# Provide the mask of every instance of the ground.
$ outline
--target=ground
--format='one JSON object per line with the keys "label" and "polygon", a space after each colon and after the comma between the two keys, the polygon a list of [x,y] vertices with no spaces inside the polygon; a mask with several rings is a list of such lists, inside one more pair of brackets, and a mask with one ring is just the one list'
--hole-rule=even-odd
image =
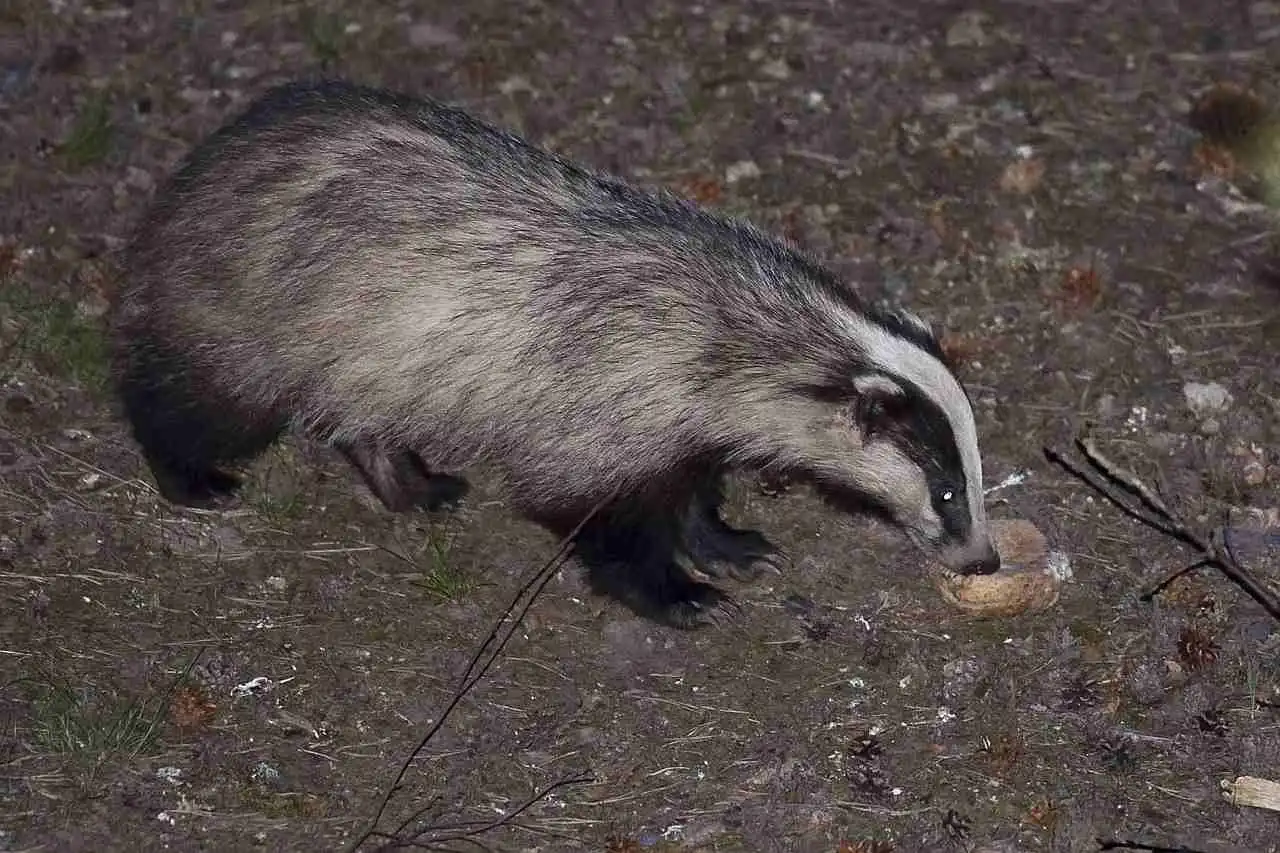
{"label": "ground", "polygon": [[1058,604],[1039,614],[975,621],[946,604],[900,536],[868,520],[839,518],[799,487],[774,496],[749,477],[734,482],[732,512],[791,550],[795,565],[782,577],[732,590],[744,612],[724,627],[689,633],[660,627],[588,592],[574,563],[559,569],[499,658],[426,746],[386,811],[385,832],[420,809],[425,823],[481,830],[555,782],[575,779],[476,840],[494,850],[1083,851],[1108,838],[1188,850],[1280,851],[1280,814],[1227,802],[1219,782],[1241,775],[1280,777],[1280,634],[1277,622],[1222,575],[1206,570],[1143,602],[1143,588],[1194,558],[1185,548],[1125,518],[1044,458],[1088,425],[1105,452],[1162,484],[1191,525],[1236,527],[1241,559],[1275,588],[1280,582],[1273,535],[1280,522],[1280,385],[1274,215],[1236,194],[1197,150],[1185,116],[1197,92],[1218,80],[1265,87],[1280,55],[1280,4],[1073,3],[902,3],[738,2],[621,4],[576,0],[338,2],[9,0],[0,11],[0,398],[0,851],[344,849],[364,831],[401,764],[443,711],[488,625],[557,543],[512,516],[484,479],[458,511],[390,516],[330,452],[289,442],[255,465],[242,507],[224,514],[187,513],[159,501],[105,382],[99,317],[118,273],[114,254],[155,188],[188,146],[271,83],[322,71],[453,100],[569,156],[746,216],[800,243],[868,292],[896,296],[945,329],[975,401],[989,485],[1029,475],[990,496],[993,517],[1032,519],[1071,562]]}

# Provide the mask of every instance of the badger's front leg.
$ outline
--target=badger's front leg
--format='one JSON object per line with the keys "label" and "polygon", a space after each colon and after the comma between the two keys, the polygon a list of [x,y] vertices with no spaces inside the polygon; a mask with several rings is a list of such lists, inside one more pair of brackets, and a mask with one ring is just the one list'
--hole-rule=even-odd
{"label": "badger's front leg", "polygon": [[699,570],[714,577],[730,576],[740,582],[750,582],[767,573],[780,574],[787,565],[787,556],[757,531],[737,529],[727,524],[720,515],[720,507],[723,501],[723,488],[720,480],[714,480],[701,487],[693,498],[685,515],[682,542],[685,551]]}
{"label": "badger's front leg", "polygon": [[694,579],[680,563],[683,519],[670,503],[658,509],[652,505],[630,504],[611,508],[588,525],[578,537],[575,550],[587,569],[588,580],[595,592],[616,598],[638,614],[675,627],[687,629],[722,623],[737,614],[738,606],[728,595],[711,585]]}

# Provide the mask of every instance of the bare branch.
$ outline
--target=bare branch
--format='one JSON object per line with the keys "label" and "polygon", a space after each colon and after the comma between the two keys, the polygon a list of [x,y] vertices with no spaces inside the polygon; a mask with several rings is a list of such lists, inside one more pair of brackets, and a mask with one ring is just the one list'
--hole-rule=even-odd
{"label": "bare branch", "polygon": [[[1169,509],[1162,499],[1133,473],[1115,464],[1098,450],[1091,439],[1077,439],[1076,444],[1091,465],[1107,482],[1102,482],[1052,448],[1046,446],[1043,451],[1049,460],[1062,467],[1130,517],[1198,551],[1198,560],[1166,577],[1142,595],[1142,600],[1147,601],[1179,577],[1206,566],[1213,566],[1238,585],[1276,619],[1280,621],[1280,597],[1237,561],[1229,545],[1225,525],[1215,529],[1208,538],[1196,533]],[[1143,512],[1120,498],[1106,483],[1114,484],[1135,498],[1147,512]]]}
{"label": "bare branch", "polygon": [[[562,539],[554,554],[546,561],[524,582],[489,630],[485,640],[473,655],[461,677],[459,686],[442,712],[402,763],[394,780],[387,788],[368,827],[347,849],[353,853],[374,836],[389,837],[376,830],[393,796],[399,791],[409,768],[437,733],[454,710],[492,666],[517,630],[528,611],[570,553],[578,536],[594,516],[617,496],[620,486],[603,499],[584,516],[569,534]],[[554,785],[505,819],[510,819],[559,786],[572,783],[576,780],[564,780]],[[430,803],[416,811],[398,827],[397,834],[414,822],[430,807]],[[477,668],[486,651],[499,637],[503,624],[510,618],[505,634],[484,663]],[[475,844],[474,833],[468,833],[451,839]],[[518,613],[513,614],[522,598],[527,598]],[[501,825],[504,821],[498,820],[491,829]],[[411,842],[410,846],[422,846],[417,842]]]}

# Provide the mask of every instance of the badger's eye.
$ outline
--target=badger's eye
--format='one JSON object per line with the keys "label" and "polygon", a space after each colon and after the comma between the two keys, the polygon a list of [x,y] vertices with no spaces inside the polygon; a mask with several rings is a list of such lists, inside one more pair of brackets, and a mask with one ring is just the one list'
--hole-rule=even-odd
{"label": "badger's eye", "polygon": [[954,498],[954,494],[952,490],[948,489],[942,492],[940,496],[942,501],[947,502],[951,502]]}

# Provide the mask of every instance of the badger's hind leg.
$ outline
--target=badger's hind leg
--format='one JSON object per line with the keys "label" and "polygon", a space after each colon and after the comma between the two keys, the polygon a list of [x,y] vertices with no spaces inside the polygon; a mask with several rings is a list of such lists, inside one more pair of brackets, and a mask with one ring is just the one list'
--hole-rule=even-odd
{"label": "badger's hind leg", "polygon": [[175,357],[154,346],[138,346],[124,351],[118,361],[117,387],[133,434],[147,462],[162,498],[176,505],[209,509],[227,506],[242,480],[222,467],[257,457],[278,438],[284,427],[283,420],[270,415],[254,414],[223,399],[211,385],[206,387],[180,357]]}
{"label": "badger's hind leg", "polygon": [[371,442],[344,442],[335,443],[337,448],[360,475],[369,489],[390,512],[406,512],[418,507],[433,511],[456,504],[466,496],[470,487],[465,479],[442,473],[432,472],[417,452],[401,448],[385,449]]}
{"label": "badger's hind leg", "polygon": [[741,582],[750,582],[767,573],[780,574],[787,565],[787,556],[757,531],[733,528],[722,519],[719,509],[724,499],[720,480],[712,480],[698,490],[691,502],[684,521],[683,542],[686,552],[699,570],[714,577],[729,576]]}

